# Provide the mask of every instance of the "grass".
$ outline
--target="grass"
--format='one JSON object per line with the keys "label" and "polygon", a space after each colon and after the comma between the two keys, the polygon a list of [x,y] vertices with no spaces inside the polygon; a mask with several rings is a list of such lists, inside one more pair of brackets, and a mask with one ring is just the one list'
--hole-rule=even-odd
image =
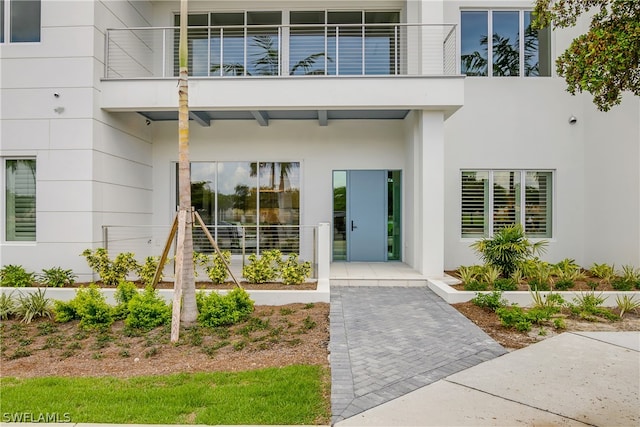
{"label": "grass", "polygon": [[155,424],[286,424],[291,425],[329,423],[330,411],[323,396],[328,394],[328,369],[318,366],[298,365],[285,367],[229,373],[205,373],[139,377],[121,379],[112,377],[84,378],[49,377],[24,379],[0,378],[3,413],[51,413],[68,414],[72,423]]}

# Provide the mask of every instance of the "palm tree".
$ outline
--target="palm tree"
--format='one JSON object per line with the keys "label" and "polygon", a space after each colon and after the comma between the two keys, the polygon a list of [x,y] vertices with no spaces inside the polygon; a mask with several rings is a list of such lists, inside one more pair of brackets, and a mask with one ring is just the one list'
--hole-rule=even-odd
{"label": "palm tree", "polygon": [[[180,6],[179,77],[179,204],[178,239],[176,254],[176,280],[174,286],[174,317],[172,321],[171,342],[178,341],[179,329],[179,323],[188,324],[195,323],[198,314],[195,296],[195,283],[193,257],[193,249],[192,226],[193,218],[191,206],[191,188],[189,146],[189,119],[188,96],[188,55],[187,34],[188,0],[181,0]],[[180,320],[175,319],[180,312]]]}

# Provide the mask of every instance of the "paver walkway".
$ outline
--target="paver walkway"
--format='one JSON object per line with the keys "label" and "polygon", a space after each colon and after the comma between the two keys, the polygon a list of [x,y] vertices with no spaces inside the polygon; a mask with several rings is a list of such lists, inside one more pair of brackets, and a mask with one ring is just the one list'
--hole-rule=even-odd
{"label": "paver walkway", "polygon": [[331,286],[330,328],[330,360],[332,376],[332,422],[337,422],[396,398],[455,373],[506,353],[504,349],[479,328],[426,287],[351,287]]}

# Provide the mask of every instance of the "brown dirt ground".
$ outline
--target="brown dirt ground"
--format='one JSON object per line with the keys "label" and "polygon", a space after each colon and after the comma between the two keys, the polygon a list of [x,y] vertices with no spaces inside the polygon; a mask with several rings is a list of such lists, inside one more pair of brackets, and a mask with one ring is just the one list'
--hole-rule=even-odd
{"label": "brown dirt ground", "polygon": [[[556,330],[551,324],[541,327],[534,326],[530,332],[522,332],[502,326],[498,317],[495,313],[477,306],[470,302],[466,302],[451,305],[483,330],[496,341],[508,350],[513,350],[523,348],[529,345],[563,332],[578,331],[606,331],[610,332],[623,331],[640,331],[640,311],[625,313],[621,321],[612,321],[603,319],[596,321],[589,321],[570,316],[566,313],[561,314],[566,324],[566,329]],[[613,310],[617,315],[617,310]]]}
{"label": "brown dirt ground", "polygon": [[[55,375],[64,376],[112,376],[125,377],[183,372],[222,371],[235,371],[300,364],[315,364],[328,367],[329,319],[329,304],[320,303],[312,305],[292,304],[281,306],[257,306],[252,318],[263,321],[250,320],[225,330],[201,328],[182,329],[180,341],[176,344],[169,343],[169,327],[155,329],[150,332],[133,336],[124,333],[123,322],[115,322],[108,334],[81,331],[77,322],[62,324],[46,320],[35,321],[30,324],[22,324],[16,319],[0,323],[0,376],[30,377]],[[565,331],[640,331],[640,313],[627,313],[622,321],[589,322],[564,315],[567,328],[558,332],[551,326],[533,328],[531,332],[525,333],[503,327],[495,314],[467,302],[452,305],[508,350],[518,349]],[[245,285],[247,289],[290,289],[291,286],[279,284]],[[314,290],[315,283],[300,285]],[[202,282],[198,288],[212,287]],[[229,285],[215,285],[219,290]],[[254,327],[260,322],[264,328]]]}
{"label": "brown dirt ground", "polygon": [[329,305],[325,303],[311,304],[291,304],[283,306],[257,306],[252,316],[252,320],[227,328],[212,329],[199,327],[181,330],[180,339],[177,344],[170,343],[170,328],[166,327],[131,336],[125,335],[123,321],[116,322],[106,334],[95,331],[83,332],[76,321],[62,324],[42,319],[27,325],[13,319],[2,322],[2,349],[0,359],[0,375],[4,377],[75,376],[108,376],[125,377],[186,372],[221,371],[237,371],[300,364],[312,364],[328,367],[329,318]]}

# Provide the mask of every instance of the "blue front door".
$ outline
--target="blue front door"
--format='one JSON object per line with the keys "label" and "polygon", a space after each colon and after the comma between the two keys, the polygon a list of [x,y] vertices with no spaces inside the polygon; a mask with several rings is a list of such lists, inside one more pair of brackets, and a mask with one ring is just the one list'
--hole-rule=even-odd
{"label": "blue front door", "polygon": [[387,261],[387,170],[353,170],[347,172],[347,221],[346,225],[348,261],[361,261],[366,262]]}

